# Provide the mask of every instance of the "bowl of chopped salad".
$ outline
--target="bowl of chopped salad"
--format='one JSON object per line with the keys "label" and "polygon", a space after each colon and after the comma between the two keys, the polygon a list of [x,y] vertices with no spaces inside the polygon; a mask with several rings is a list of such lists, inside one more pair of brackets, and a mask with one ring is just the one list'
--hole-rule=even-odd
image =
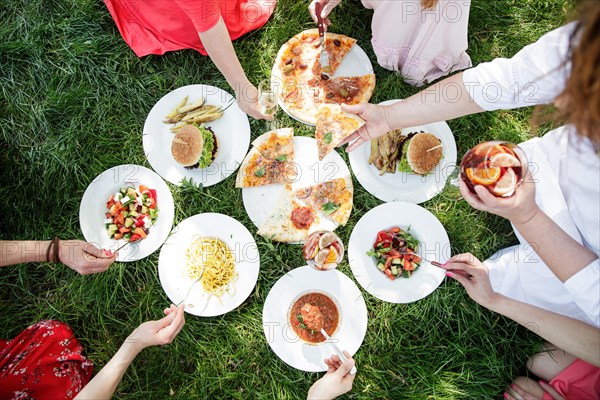
{"label": "bowl of chopped salad", "polygon": [[367,292],[381,300],[394,303],[410,303],[426,297],[438,287],[445,277],[443,269],[433,266],[427,259],[443,263],[450,258],[451,250],[448,236],[442,224],[431,212],[413,203],[401,202],[390,202],[378,206],[368,211],[356,224],[351,234],[347,248],[347,254],[351,270],[358,281]]}
{"label": "bowl of chopped salad", "polygon": [[131,243],[119,250],[117,261],[135,261],[146,257],[158,249],[164,242],[171,231],[174,215],[174,207],[172,195],[164,180],[156,173],[142,166],[129,164],[114,167],[97,176],[87,188],[81,200],[79,217],[81,230],[86,240],[102,248],[115,250],[126,243]]}

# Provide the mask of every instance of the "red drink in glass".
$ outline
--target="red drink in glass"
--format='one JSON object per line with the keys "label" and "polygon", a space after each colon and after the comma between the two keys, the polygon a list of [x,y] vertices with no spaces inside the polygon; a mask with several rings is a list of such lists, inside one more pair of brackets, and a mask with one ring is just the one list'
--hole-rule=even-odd
{"label": "red drink in glass", "polygon": [[514,144],[508,142],[494,141],[480,143],[467,152],[463,158],[460,166],[461,176],[464,181],[472,192],[475,193],[474,186],[479,185],[485,186],[491,194],[497,197],[509,197],[513,195],[523,179],[524,171],[524,166],[526,162],[525,156],[522,150]]}

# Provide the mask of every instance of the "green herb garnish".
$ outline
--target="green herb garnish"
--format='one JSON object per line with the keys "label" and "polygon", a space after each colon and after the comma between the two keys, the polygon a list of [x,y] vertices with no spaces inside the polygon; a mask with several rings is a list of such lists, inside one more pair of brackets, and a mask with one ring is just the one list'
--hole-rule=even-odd
{"label": "green herb garnish", "polygon": [[331,132],[329,132],[325,134],[323,138],[323,142],[326,144],[330,144],[331,143],[333,138],[333,133]]}
{"label": "green herb garnish", "polygon": [[281,155],[277,157],[276,158],[277,161],[282,162],[283,162],[287,161],[287,156],[288,155],[285,154]]}
{"label": "green herb garnish", "polygon": [[321,209],[325,214],[329,215],[336,211],[340,206],[336,204],[331,202],[326,202],[321,208]]}
{"label": "green herb garnish", "polygon": [[255,176],[260,177],[264,176],[266,172],[265,167],[260,167],[262,168],[257,169],[254,173]]}

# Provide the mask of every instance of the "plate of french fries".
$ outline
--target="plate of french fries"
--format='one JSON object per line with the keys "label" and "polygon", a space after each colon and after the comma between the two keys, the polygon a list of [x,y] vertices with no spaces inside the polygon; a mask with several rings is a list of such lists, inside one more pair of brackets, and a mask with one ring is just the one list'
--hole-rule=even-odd
{"label": "plate of french fries", "polygon": [[[414,127],[408,127],[398,131],[393,131],[381,137],[363,145],[349,153],[349,159],[352,170],[360,184],[370,193],[379,199],[386,202],[402,201],[419,204],[432,198],[443,191],[448,178],[456,168],[457,150],[453,134],[446,122],[440,121],[435,123]],[[428,132],[437,137],[441,143],[442,151],[442,158],[433,171],[426,175],[403,172],[399,166],[403,140],[416,132]],[[389,105],[401,100],[392,100],[381,103],[381,105]]]}
{"label": "plate of french fries", "polygon": [[[143,145],[146,156],[153,169],[166,180],[181,187],[184,180],[207,187],[218,183],[227,178],[237,170],[248,150],[250,142],[250,127],[247,115],[240,109],[233,96],[221,89],[210,85],[197,84],[181,87],[166,94],[154,105],[146,119],[143,131]],[[197,168],[185,167],[176,162],[171,152],[171,147],[177,131],[187,125],[210,128],[216,138],[218,149],[214,160],[207,168]]]}

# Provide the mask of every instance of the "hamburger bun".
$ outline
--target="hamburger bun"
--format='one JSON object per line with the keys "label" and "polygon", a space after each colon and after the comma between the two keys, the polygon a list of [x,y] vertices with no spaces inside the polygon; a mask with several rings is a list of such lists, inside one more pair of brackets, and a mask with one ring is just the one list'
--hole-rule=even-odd
{"label": "hamburger bun", "polygon": [[435,169],[442,157],[442,147],[434,148],[441,145],[441,141],[434,135],[430,133],[418,133],[412,137],[408,144],[408,147],[406,155],[408,163],[412,170],[417,174],[426,175]]}
{"label": "hamburger bun", "polygon": [[192,125],[185,125],[177,131],[173,139],[171,149],[172,155],[176,162],[186,167],[191,167],[198,163],[201,157],[204,144],[202,135],[199,129]]}

